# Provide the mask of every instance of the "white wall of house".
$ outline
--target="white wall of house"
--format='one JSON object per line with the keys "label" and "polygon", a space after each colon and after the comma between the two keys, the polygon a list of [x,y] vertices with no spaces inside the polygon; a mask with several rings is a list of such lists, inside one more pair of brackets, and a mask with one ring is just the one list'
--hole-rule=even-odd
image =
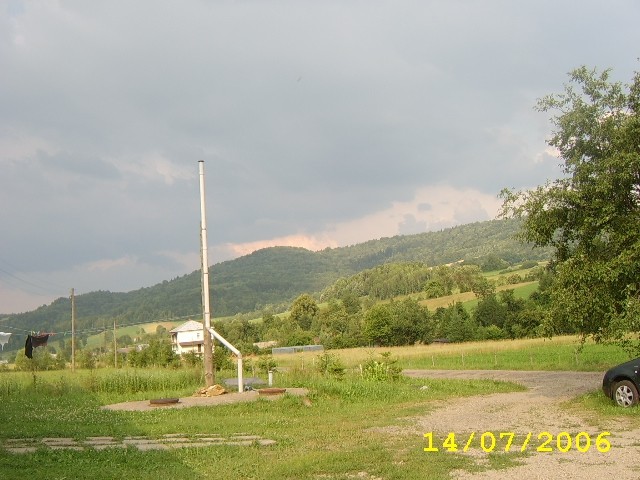
{"label": "white wall of house", "polygon": [[197,354],[202,354],[204,350],[203,325],[194,321],[190,321],[170,331],[173,351],[180,355],[190,352],[193,352]]}

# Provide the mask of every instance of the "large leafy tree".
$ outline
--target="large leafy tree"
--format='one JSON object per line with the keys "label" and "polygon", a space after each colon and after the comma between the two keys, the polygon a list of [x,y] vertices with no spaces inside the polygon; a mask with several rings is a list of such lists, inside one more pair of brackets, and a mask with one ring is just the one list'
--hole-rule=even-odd
{"label": "large leafy tree", "polygon": [[304,330],[309,330],[315,317],[318,314],[319,308],[315,300],[311,295],[304,293],[297,297],[292,304],[290,311],[290,318]]}
{"label": "large leafy tree", "polygon": [[552,246],[555,253],[550,265],[554,274],[550,290],[551,304],[547,325],[554,331],[577,331],[585,338],[591,336],[597,340],[629,340],[628,334],[640,331],[637,317],[640,290],[640,76],[637,72],[629,85],[610,81],[610,71],[591,70],[583,67],[570,72],[570,82],[561,94],[551,95],[541,99],[538,104],[539,110],[553,113],[552,121],[555,129],[548,143],[557,150],[563,162],[564,177],[531,190],[523,191],[503,190],[503,215],[523,219],[522,239],[540,246]]}

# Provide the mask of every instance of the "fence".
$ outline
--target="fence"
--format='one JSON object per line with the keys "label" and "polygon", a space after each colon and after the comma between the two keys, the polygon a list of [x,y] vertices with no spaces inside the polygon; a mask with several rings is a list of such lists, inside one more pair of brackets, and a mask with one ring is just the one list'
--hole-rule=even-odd
{"label": "fence", "polygon": [[283,354],[287,354],[303,352],[312,351],[323,351],[324,349],[323,345],[306,345],[302,346],[298,346],[280,347],[272,348],[272,355]]}

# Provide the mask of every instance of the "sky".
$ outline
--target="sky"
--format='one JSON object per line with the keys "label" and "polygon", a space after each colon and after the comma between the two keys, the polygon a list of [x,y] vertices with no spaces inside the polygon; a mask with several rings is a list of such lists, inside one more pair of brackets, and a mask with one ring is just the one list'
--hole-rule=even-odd
{"label": "sky", "polygon": [[495,218],[501,206],[498,194],[502,188],[530,188],[561,176],[560,160],[545,142],[551,133],[550,113],[534,109],[538,98],[563,91],[570,70],[582,66],[612,70],[612,79],[629,83],[640,62],[640,3],[635,0],[519,0],[386,0],[191,0],[33,1],[7,0],[0,2],[0,313],[26,312],[61,297],[99,290],[132,291],[200,269],[200,204],[198,160],[204,160],[209,261],[212,265],[273,245],[299,246],[313,250],[350,245],[381,237],[424,232]]}

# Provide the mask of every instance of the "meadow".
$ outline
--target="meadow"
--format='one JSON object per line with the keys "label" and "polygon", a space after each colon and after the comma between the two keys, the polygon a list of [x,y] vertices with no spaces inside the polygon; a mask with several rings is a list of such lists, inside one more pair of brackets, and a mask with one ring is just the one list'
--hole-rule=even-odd
{"label": "meadow", "polygon": [[[331,350],[331,354],[338,356],[347,368],[356,368],[370,357],[379,355],[383,352],[390,352],[391,357],[397,359],[402,368],[411,369],[490,369],[513,370],[547,370],[604,371],[612,366],[627,360],[628,356],[621,348],[610,345],[596,344],[590,341],[582,344],[576,336],[560,336],[551,338],[541,338],[469,342],[455,344],[439,343],[412,346]],[[277,365],[282,367],[313,368],[317,354],[313,352],[301,352],[301,353],[277,355],[273,357]]]}
{"label": "meadow", "polygon": [[[517,457],[491,454],[486,465],[480,466],[463,454],[444,452],[424,454],[424,438],[420,435],[382,433],[384,427],[409,424],[409,417],[429,412],[442,400],[467,396],[520,390],[518,385],[493,381],[386,379],[369,380],[360,375],[360,365],[373,358],[385,363],[395,360],[401,368],[443,368],[598,369],[624,359],[614,348],[588,344],[578,353],[576,338],[562,338],[394,348],[385,350],[353,349],[327,352],[342,362],[347,369],[343,377],[319,374],[317,353],[274,356],[279,369],[275,376],[276,386],[305,387],[310,391],[308,398],[288,397],[278,400],[173,410],[160,408],[146,412],[105,411],[101,405],[128,400],[190,395],[204,382],[200,369],[111,369],[39,372],[0,371],[0,445],[11,439],[66,437],[80,440],[96,436],[109,436],[119,439],[130,436],[158,437],[169,434],[197,435],[212,434],[227,436],[242,433],[275,440],[274,445],[192,447],[157,451],[140,451],[133,447],[78,451],[43,447],[30,454],[13,454],[0,447],[0,478],[9,480],[37,476],[49,479],[156,479],[160,476],[173,479],[200,479],[225,476],[247,479],[351,478],[444,479],[455,469],[471,470],[503,468],[517,461]],[[575,408],[594,408],[606,416],[609,402],[596,391]],[[218,381],[234,372],[218,372]]]}
{"label": "meadow", "polygon": [[[418,388],[425,383],[403,379],[393,382],[366,381],[351,375],[339,380],[295,369],[279,376],[278,383],[289,386],[305,386],[311,390],[307,403],[297,397],[286,397],[277,401],[259,400],[253,403],[173,410],[160,408],[150,412],[117,412],[100,409],[102,404],[134,398],[192,394],[195,385],[184,386],[184,378],[171,371],[117,372],[128,375],[116,384],[113,371],[36,373],[2,372],[0,376],[0,442],[12,439],[66,437],[80,440],[95,436],[146,436],[152,438],[167,434],[216,434],[226,436],[241,433],[256,435],[277,441],[273,446],[224,446],[185,448],[166,451],[139,451],[133,447],[77,451],[42,448],[31,454],[12,454],[0,448],[0,479],[14,479],[38,476],[50,479],[90,478],[95,479],[157,479],[160,474],[175,479],[196,479],[217,476],[258,479],[275,478],[346,478],[364,472],[372,477],[397,478],[415,478],[416,471],[426,478],[445,478],[452,468],[476,468],[464,457],[444,454],[424,455],[422,436],[390,437],[372,429],[402,422],[405,417],[428,411],[434,401],[446,398],[514,390],[518,386],[492,381],[433,381],[425,391]],[[163,375],[167,377],[162,383],[158,380]],[[154,390],[137,390],[143,386]]]}

